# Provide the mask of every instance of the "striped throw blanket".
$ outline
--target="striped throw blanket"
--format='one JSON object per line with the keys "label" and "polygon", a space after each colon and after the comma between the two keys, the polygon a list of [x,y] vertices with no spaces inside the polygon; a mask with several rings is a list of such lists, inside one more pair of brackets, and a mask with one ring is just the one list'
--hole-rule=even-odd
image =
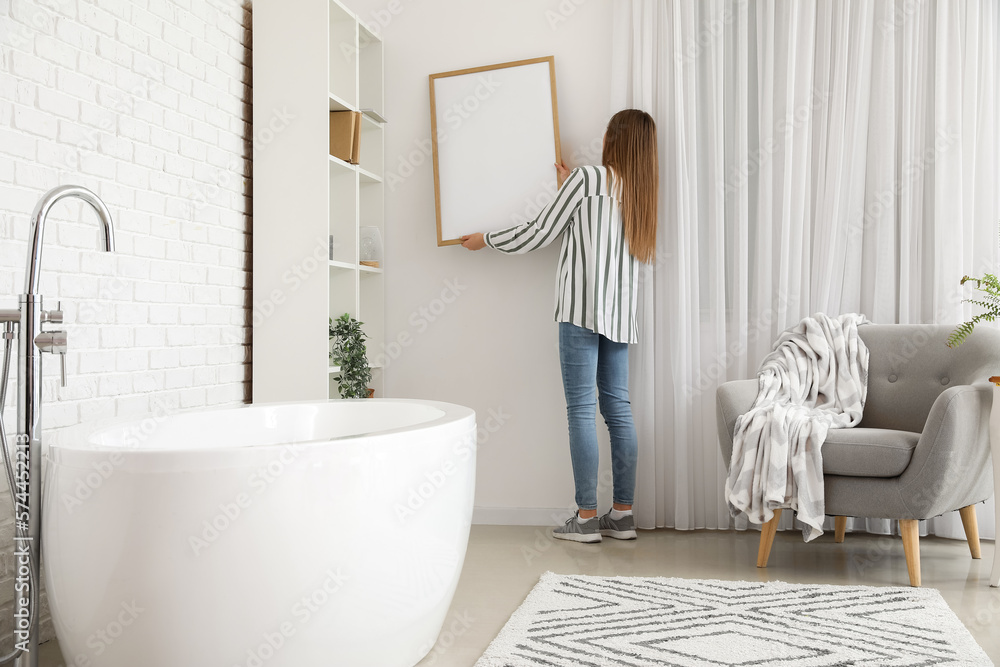
{"label": "striped throw blanket", "polygon": [[830,428],[845,428],[857,425],[861,419],[867,393],[868,349],[858,335],[858,326],[869,322],[862,314],[847,314],[834,318],[817,313],[784,332],[779,338],[772,352],[764,359],[758,372],[758,395],[751,409],[736,420],[732,458],[726,486],[726,495],[732,516],[746,515],[751,522],[761,524],[770,520],[776,508],[792,508],[803,525],[804,539],[809,541],[821,535],[825,511],[821,448]]}

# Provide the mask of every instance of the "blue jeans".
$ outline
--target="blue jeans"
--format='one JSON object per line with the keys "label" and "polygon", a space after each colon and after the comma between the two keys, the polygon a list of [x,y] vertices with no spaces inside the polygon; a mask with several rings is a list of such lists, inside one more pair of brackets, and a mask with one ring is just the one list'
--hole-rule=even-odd
{"label": "blue jeans", "polygon": [[569,323],[561,322],[559,326],[560,361],[567,408],[571,456],[576,490],[576,503],[580,510],[596,509],[599,453],[596,428],[596,394],[599,398],[600,411],[610,432],[613,479],[613,503],[633,504],[638,447],[629,398],[628,379],[628,344],[611,341],[602,335]]}

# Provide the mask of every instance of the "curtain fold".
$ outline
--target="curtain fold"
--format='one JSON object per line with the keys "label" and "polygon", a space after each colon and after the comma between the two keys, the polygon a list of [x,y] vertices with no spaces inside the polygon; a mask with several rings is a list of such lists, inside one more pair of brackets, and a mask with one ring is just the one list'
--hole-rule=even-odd
{"label": "curtain fold", "polygon": [[[640,443],[636,512],[640,527],[732,528],[723,495],[725,471],[716,435],[715,390],[724,380],[750,378],[780,332],[811,313],[862,312],[880,323],[956,323],[971,316],[958,285],[961,275],[997,271],[1000,212],[1000,143],[998,113],[1000,16],[995,0],[895,0],[820,0],[806,3],[771,0],[624,0],[615,3],[612,54],[612,109],[643,108],[656,118],[660,143],[660,229],[656,262],[643,270],[639,320],[641,343],[632,349],[632,397]],[[930,532],[955,537],[963,535],[957,516],[928,521]],[[993,503],[980,510],[982,535],[992,537]],[[857,520],[854,527],[886,533],[890,522]]]}

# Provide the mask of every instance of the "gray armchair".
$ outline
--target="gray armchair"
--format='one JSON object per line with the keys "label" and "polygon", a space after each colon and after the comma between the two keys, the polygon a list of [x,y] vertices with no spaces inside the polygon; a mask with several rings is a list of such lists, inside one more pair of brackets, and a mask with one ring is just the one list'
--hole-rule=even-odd
{"label": "gray armchair", "polygon": [[[917,522],[959,509],[973,559],[981,557],[974,505],[993,495],[993,478],[990,462],[989,420],[992,403],[990,376],[1000,375],[1000,331],[980,327],[958,348],[947,348],[946,341],[954,327],[941,325],[871,325],[859,327],[859,335],[870,351],[867,399],[861,423],[853,429],[831,429],[822,450],[826,513],[835,517],[835,542],[843,542],[847,517],[899,519],[910,582],[914,587],[921,584]],[[757,379],[723,383],[717,391],[717,411],[720,442],[727,467],[730,463],[736,418],[750,409],[757,395]],[[781,511],[762,527],[757,567],[766,567]]]}

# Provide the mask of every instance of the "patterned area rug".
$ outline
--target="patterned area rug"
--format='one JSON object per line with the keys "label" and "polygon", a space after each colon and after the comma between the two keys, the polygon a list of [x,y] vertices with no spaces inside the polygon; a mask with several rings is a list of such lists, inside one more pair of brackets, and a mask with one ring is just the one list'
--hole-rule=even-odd
{"label": "patterned area rug", "polygon": [[547,572],[476,663],[476,667],[547,667],[752,665],[756,667],[976,665],[993,665],[936,589],[842,586],[659,578],[566,576]]}

